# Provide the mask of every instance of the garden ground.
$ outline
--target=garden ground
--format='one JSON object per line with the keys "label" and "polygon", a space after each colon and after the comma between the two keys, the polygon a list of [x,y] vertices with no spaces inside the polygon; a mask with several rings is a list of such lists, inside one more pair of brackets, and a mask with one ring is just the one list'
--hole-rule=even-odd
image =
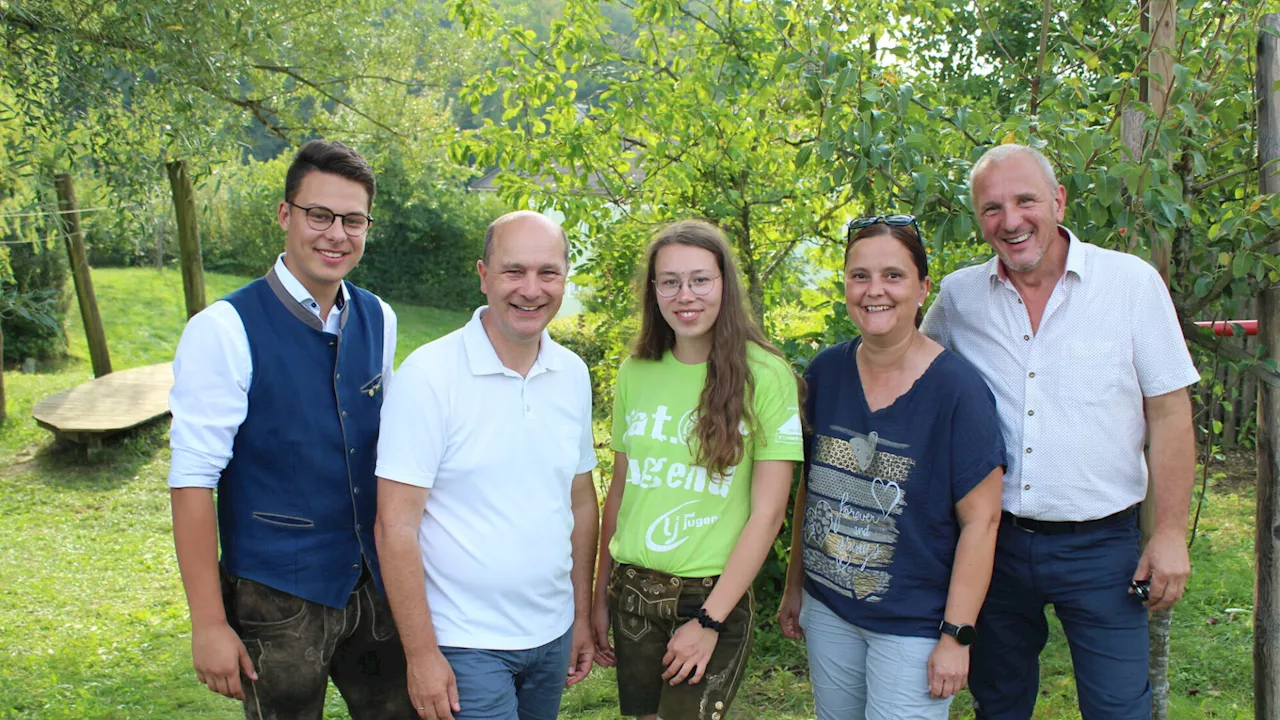
{"label": "garden ground", "polygon": [[[69,327],[71,359],[35,374],[5,374],[10,418],[0,428],[0,696],[0,717],[47,720],[101,718],[240,718],[238,704],[213,694],[195,681],[189,658],[190,629],[171,540],[166,474],[168,465],[167,423],[157,423],[107,443],[106,449],[89,462],[73,447],[59,446],[29,418],[35,401],[91,378],[79,317]],[[1193,552],[1194,575],[1187,596],[1174,612],[1171,676],[1171,718],[1252,718],[1251,613],[1253,598],[1254,490],[1252,456],[1232,456],[1214,467]],[[180,275],[173,270],[111,269],[93,271],[115,369],[169,361],[184,324]],[[771,607],[761,606],[751,671],[735,704],[735,718],[787,719],[813,717],[802,647],[779,636]],[[1078,718],[1069,658],[1059,626],[1054,622],[1044,660],[1037,720]],[[398,361],[422,343],[462,325],[469,315],[395,304],[400,323]],[[561,716],[580,720],[617,717],[611,673],[597,669],[585,682],[566,693]],[[210,298],[220,297],[247,279],[211,273],[207,278]],[[339,696],[331,689],[326,717],[347,718]],[[964,695],[953,704],[952,718],[972,717]]]}

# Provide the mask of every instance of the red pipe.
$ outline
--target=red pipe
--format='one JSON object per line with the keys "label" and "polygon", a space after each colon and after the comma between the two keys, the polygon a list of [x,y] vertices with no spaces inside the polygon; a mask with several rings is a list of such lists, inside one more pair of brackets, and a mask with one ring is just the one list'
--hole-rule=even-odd
{"label": "red pipe", "polygon": [[1232,321],[1196,322],[1195,325],[1203,327],[1212,327],[1214,334],[1221,336],[1233,336],[1235,331],[1234,326],[1241,326],[1246,336],[1256,336],[1258,331],[1258,320],[1234,320]]}

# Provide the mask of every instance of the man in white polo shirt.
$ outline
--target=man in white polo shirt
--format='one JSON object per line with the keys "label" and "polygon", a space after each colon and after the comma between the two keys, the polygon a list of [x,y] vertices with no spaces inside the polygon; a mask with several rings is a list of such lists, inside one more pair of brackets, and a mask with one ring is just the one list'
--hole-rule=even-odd
{"label": "man in white polo shirt", "polygon": [[596,464],[591,431],[591,391],[588,371],[581,358],[551,340],[545,329],[562,304],[568,266],[568,245],[562,229],[538,213],[523,211],[503,215],[488,227],[478,273],[488,301],[462,329],[419,348],[403,362],[383,406],[376,473],[380,481],[376,536],[388,596],[408,662],[408,691],[421,718],[430,719],[554,720],[563,690],[588,675],[594,653],[589,621],[592,575],[598,526],[598,507],[591,471]]}
{"label": "man in white polo shirt", "polygon": [[[1086,243],[1062,226],[1067,195],[1042,153],[1024,145],[1001,145],[986,152],[973,167],[970,182],[972,205],[983,235],[997,255],[984,264],[958,270],[945,278],[921,330],[961,355],[979,370],[995,395],[1010,462],[1004,479],[1003,512],[990,588],[978,620],[970,683],[979,720],[1025,720],[1031,717],[1038,693],[1038,658],[1049,632],[1043,607],[1052,602],[1070,645],[1083,720],[1145,720],[1150,717],[1147,611],[1171,607],[1181,597],[1190,571],[1186,540],[1189,501],[1194,478],[1194,439],[1188,386],[1198,381],[1167,289],[1156,270],[1139,258]],[[1147,493],[1148,457],[1156,502],[1156,528],[1140,554],[1137,506]]]}

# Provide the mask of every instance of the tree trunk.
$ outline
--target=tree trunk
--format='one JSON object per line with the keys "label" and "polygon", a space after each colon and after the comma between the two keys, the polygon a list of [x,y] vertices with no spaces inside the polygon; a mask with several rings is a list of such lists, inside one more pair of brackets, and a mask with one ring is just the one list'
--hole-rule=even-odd
{"label": "tree trunk", "polygon": [[101,377],[112,372],[106,336],[97,304],[86,254],[72,177],[66,173],[55,176],[55,187],[58,195],[59,219],[62,228],[93,369],[95,377]]}
{"label": "tree trunk", "polygon": [[[1254,676],[1255,716],[1257,720],[1280,720],[1280,485],[1280,390],[1259,382],[1257,445],[1256,535],[1255,542],[1256,579],[1254,607]],[[1273,91],[1280,76],[1280,45],[1274,35],[1259,31],[1257,45],[1258,52],[1255,90],[1258,104],[1258,161],[1265,169],[1259,174],[1259,190],[1263,195],[1280,191],[1280,174],[1271,163],[1280,156],[1280,95]],[[1259,319],[1258,341],[1267,348],[1267,356],[1275,361],[1280,343],[1280,288],[1271,288],[1258,297]],[[1260,24],[1274,32],[1280,30],[1280,14],[1265,14]],[[1275,244],[1268,252],[1280,254],[1280,244]]]}
{"label": "tree trunk", "polygon": [[[1159,115],[1164,113],[1173,79],[1173,65],[1172,52],[1178,5],[1172,0],[1143,0],[1146,8],[1143,18],[1152,35],[1153,52],[1150,57],[1151,81],[1144,78],[1142,82],[1153,111]],[[1152,688],[1152,720],[1167,720],[1169,644],[1170,609],[1150,615],[1149,677]],[[1158,233],[1151,233],[1150,259],[1167,285],[1170,277],[1171,247]],[[1156,511],[1155,484],[1149,478],[1147,495],[1141,507],[1140,524],[1144,549],[1154,530]]]}
{"label": "tree trunk", "polygon": [[188,319],[205,308],[205,289],[194,192],[188,169],[184,160],[177,160],[168,163],[166,167],[172,191],[178,235],[185,301]]}

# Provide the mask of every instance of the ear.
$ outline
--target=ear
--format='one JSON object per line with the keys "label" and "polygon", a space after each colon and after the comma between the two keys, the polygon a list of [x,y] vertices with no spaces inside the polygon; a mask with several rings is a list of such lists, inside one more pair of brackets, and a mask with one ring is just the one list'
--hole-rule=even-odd
{"label": "ear", "polygon": [[927,298],[931,291],[931,278],[927,276],[924,279],[922,284],[923,290],[919,299],[919,304],[921,307]]}
{"label": "ear", "polygon": [[477,260],[476,266],[480,281],[480,287],[482,294],[488,294],[487,285],[487,269],[483,260]]}
{"label": "ear", "polygon": [[287,230],[289,219],[292,208],[286,201],[282,201],[278,204],[277,211],[277,220],[282,230]]}
{"label": "ear", "polygon": [[1055,213],[1057,222],[1061,224],[1065,217],[1065,212],[1067,193],[1065,186],[1059,185],[1055,191],[1056,209]]}

